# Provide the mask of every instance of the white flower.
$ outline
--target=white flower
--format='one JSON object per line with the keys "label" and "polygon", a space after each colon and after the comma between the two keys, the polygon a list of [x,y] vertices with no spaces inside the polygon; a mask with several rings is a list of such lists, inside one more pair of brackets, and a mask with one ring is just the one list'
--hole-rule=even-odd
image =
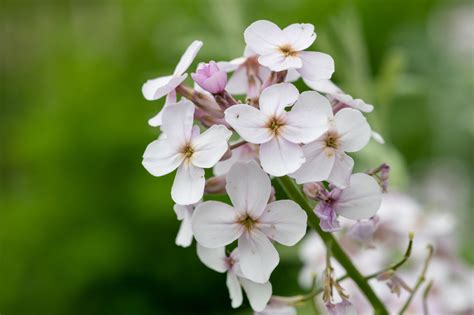
{"label": "white flower", "polygon": [[215,271],[222,273],[227,272],[226,284],[228,288],[232,307],[235,308],[239,307],[242,303],[243,299],[242,292],[242,287],[245,292],[253,310],[260,311],[264,309],[270,299],[272,292],[272,287],[270,282],[261,283],[257,283],[247,279],[242,274],[239,264],[239,253],[236,248],[228,257],[225,252],[225,247],[212,248],[208,248],[198,245],[197,246],[197,253],[199,258],[206,266]]}
{"label": "white flower", "polygon": [[153,176],[163,176],[178,168],[171,192],[172,198],[177,204],[186,205],[197,203],[203,196],[205,182],[204,173],[204,168],[209,168],[215,165],[227,150],[228,146],[227,142],[232,133],[223,125],[215,125],[200,134],[198,126],[193,127],[194,106],[189,100],[181,100],[180,102],[168,106],[164,109],[162,130],[166,137],[156,140],[149,144],[145,151],[142,164]]}
{"label": "white flower", "polygon": [[263,311],[259,312],[254,312],[254,315],[297,315],[297,312],[295,307],[285,304],[277,300],[272,298]]}
{"label": "white flower", "polygon": [[188,47],[178,63],[173,74],[168,76],[164,76],[149,80],[142,85],[142,93],[146,100],[156,100],[166,95],[167,96],[164,107],[158,114],[149,120],[149,125],[154,127],[162,125],[162,118],[163,110],[167,106],[176,102],[176,95],[175,90],[187,77],[187,73],[185,73],[193,61],[203,44],[202,42],[195,40]]}
{"label": "white flower", "polygon": [[254,160],[257,160],[258,151],[258,147],[253,144],[246,143],[246,144],[240,146],[232,150],[232,154],[230,158],[226,159],[227,160],[220,161],[214,166],[213,170],[214,176],[219,176],[227,174],[228,172],[234,164],[240,161],[243,162]]}
{"label": "white flower", "polygon": [[[274,176],[282,176],[296,171],[306,161],[300,144],[312,142],[327,131],[327,114],[320,109],[322,102],[329,102],[316,92],[305,92],[300,95],[296,87],[289,83],[281,83],[270,86],[263,91],[260,97],[260,109],[247,105],[240,104],[232,106],[225,111],[225,119],[239,134],[242,138],[251,143],[260,144],[259,153],[262,167],[268,173]],[[286,111],[285,107],[290,106],[296,102],[290,111]]]}
{"label": "white flower", "polygon": [[311,80],[329,79],[334,71],[334,60],[328,55],[320,52],[308,51],[303,51],[312,45],[316,38],[313,25],[309,24],[292,24],[282,30],[276,25],[270,21],[260,20],[253,23],[245,30],[244,35],[245,41],[248,46],[260,56],[258,62],[274,71],[279,71],[295,69],[300,73],[302,77]]}
{"label": "white flower", "polygon": [[271,193],[270,179],[255,162],[251,161],[246,163],[239,162],[235,164],[227,174],[226,190],[232,202],[233,207],[221,202],[213,201],[206,201],[197,207],[192,218],[193,233],[198,243],[205,247],[214,248],[225,246],[238,239],[238,245],[241,269],[245,277],[255,282],[264,283],[268,281],[271,274],[279,262],[279,256],[270,239],[287,246],[293,246],[305,235],[307,215],[296,203],[290,200],[281,200],[267,204]]}
{"label": "white flower", "polygon": [[371,129],[365,117],[357,110],[349,108],[344,108],[333,115],[329,102],[325,98],[326,102],[321,104],[328,118],[328,131],[315,141],[303,146],[303,149],[306,161],[297,171],[289,175],[295,178],[298,183],[316,182],[327,180],[338,187],[343,188],[347,186],[353,168],[354,160],[344,152],[355,152],[360,150],[369,142],[371,135]]}
{"label": "white flower", "polygon": [[193,214],[194,208],[198,205],[183,205],[175,204],[173,208],[176,214],[178,219],[181,223],[175,242],[177,246],[188,247],[191,245],[193,237],[191,222],[192,212]]}

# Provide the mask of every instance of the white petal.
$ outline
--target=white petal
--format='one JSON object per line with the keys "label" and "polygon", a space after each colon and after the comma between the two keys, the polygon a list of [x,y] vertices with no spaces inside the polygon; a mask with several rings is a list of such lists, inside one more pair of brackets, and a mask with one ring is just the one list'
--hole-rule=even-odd
{"label": "white petal", "polygon": [[207,248],[197,243],[197,254],[202,263],[211,269],[217,272],[224,273],[227,269],[225,260],[226,258],[225,247],[211,248]]}
{"label": "white petal", "polygon": [[373,131],[372,130],[371,136],[373,140],[380,144],[384,144],[385,142],[385,141],[381,134],[377,132]]}
{"label": "white petal", "polygon": [[174,90],[167,94],[164,106],[163,107],[160,111],[160,112],[150,119],[148,120],[148,124],[153,127],[161,126],[162,124],[162,117],[164,109],[169,105],[172,104],[176,103],[176,91]]}
{"label": "white petal", "polygon": [[279,255],[275,248],[266,235],[261,231],[257,229],[254,229],[249,232],[244,232],[238,240],[238,246],[240,257],[240,265],[243,275],[248,279],[258,283],[264,283],[268,281],[273,270],[275,269],[279,262]]}
{"label": "white petal", "polygon": [[295,178],[298,184],[323,181],[327,179],[333,167],[335,158],[335,154],[334,150],[326,149],[325,142],[318,140],[302,147],[306,161],[297,171],[289,175],[294,178]]}
{"label": "white petal", "polygon": [[142,164],[149,173],[155,176],[161,176],[169,173],[176,169],[183,161],[183,156],[179,153],[177,148],[172,143],[172,142],[165,138],[166,139],[162,139],[156,140],[149,144],[144,152]]}
{"label": "white petal", "polygon": [[242,234],[243,230],[242,226],[237,223],[237,213],[234,209],[225,203],[214,201],[206,201],[199,205],[195,210],[192,219],[192,224],[194,236],[201,245],[210,248],[222,247],[231,243],[235,240]]}
{"label": "white petal", "polygon": [[226,90],[231,94],[238,95],[242,95],[247,93],[248,85],[247,71],[245,67],[241,67],[235,71],[228,81],[226,86]]}
{"label": "white petal", "polygon": [[192,206],[186,206],[175,204],[174,206],[174,210],[178,218],[178,220],[182,221],[175,241],[176,245],[184,247],[188,247],[191,245],[193,237],[191,222],[191,219],[193,208]]}
{"label": "white petal", "polygon": [[316,81],[314,80],[330,79],[335,68],[334,65],[334,61],[330,55],[319,52],[313,52],[303,51],[299,53],[303,63],[302,67],[297,70],[302,76],[305,79],[311,80]]}
{"label": "white petal", "polygon": [[263,55],[258,58],[259,63],[263,66],[265,66],[276,72],[292,69],[300,69],[303,65],[302,59],[298,56],[286,56],[278,51],[267,55]]}
{"label": "white petal", "polygon": [[245,292],[250,303],[251,308],[255,311],[258,312],[262,311],[270,300],[272,293],[272,285],[268,282],[262,284],[254,282],[250,280],[243,278],[238,277],[239,280]]}
{"label": "white petal", "polygon": [[189,67],[192,63],[203,44],[201,41],[195,40],[188,47],[180,59],[175,69],[174,73],[177,77],[178,76],[184,73]]}
{"label": "white petal", "polygon": [[292,246],[301,240],[306,233],[307,221],[307,216],[300,206],[293,201],[289,200],[281,200],[269,203],[264,212],[258,221],[258,226],[269,238],[287,246]]}
{"label": "white petal", "polygon": [[303,80],[307,86],[314,90],[319,92],[321,93],[330,94],[343,93],[343,91],[336,85],[330,80],[325,79],[323,80],[318,80],[314,81],[303,78]]}
{"label": "white petal", "polygon": [[266,127],[268,118],[260,111],[253,106],[240,104],[242,105],[233,105],[225,111],[225,119],[227,123],[234,128],[239,135],[245,140],[249,142],[258,144],[268,142],[273,136],[269,128]]}
{"label": "white petal", "polygon": [[353,152],[361,150],[369,142],[371,135],[371,129],[366,119],[359,110],[345,108],[336,113],[334,119],[336,128],[340,136],[340,149],[346,152]]}
{"label": "white petal", "polygon": [[191,137],[193,125],[194,113],[195,109],[193,103],[188,100],[184,99],[179,102],[175,104],[170,105],[165,108],[163,112],[163,123],[161,128],[165,135],[178,146],[182,146],[188,143]]}
{"label": "white petal", "polygon": [[285,82],[293,82],[298,80],[301,76],[297,70],[295,69],[288,69],[288,72],[285,79]]}
{"label": "white petal", "polygon": [[243,299],[243,298],[241,286],[235,273],[231,272],[228,272],[226,278],[226,284],[228,288],[231,301],[231,304],[233,308],[237,308],[242,305]]}
{"label": "white petal", "polygon": [[336,94],[331,94],[331,97],[339,102],[340,102],[347,105],[348,106],[363,112],[372,112],[374,108],[374,106],[366,103],[362,100],[360,99],[355,99],[351,96],[347,94],[341,93],[334,93]]}
{"label": "white petal", "polygon": [[214,125],[192,140],[192,145],[194,152],[191,159],[193,165],[204,168],[210,168],[216,164],[228,149],[228,140],[232,134],[224,125]]}
{"label": "white petal", "polygon": [[227,72],[232,72],[238,69],[242,64],[246,62],[247,58],[245,57],[239,57],[229,61],[223,61],[217,62],[217,64],[220,70]]}
{"label": "white petal", "polygon": [[294,143],[308,143],[315,140],[328,131],[328,117],[331,117],[332,113],[330,107],[329,101],[318,93],[314,91],[306,91],[299,96],[298,100],[291,110],[291,111],[287,113],[287,120],[285,125],[282,129],[281,134],[284,138]]}
{"label": "white petal", "polygon": [[352,174],[350,179],[350,183],[349,187],[343,190],[335,206],[335,209],[338,214],[344,217],[355,220],[368,219],[376,214],[376,213],[380,207],[382,199],[382,194],[381,189],[376,181],[369,175],[362,173]]}
{"label": "white petal", "polygon": [[197,203],[203,196],[205,184],[204,169],[196,167],[189,163],[184,162],[178,169],[173,183],[171,194],[173,201],[179,204],[183,205],[187,205]]}
{"label": "white petal", "polygon": [[253,23],[246,29],[244,33],[244,37],[245,41],[249,48],[258,54],[262,55],[270,53],[278,46],[283,43],[284,38],[282,30],[278,26],[273,23],[269,21],[264,20],[260,20]]}
{"label": "white petal", "polygon": [[245,144],[232,150],[232,154],[230,158],[219,162],[214,166],[213,170],[214,176],[218,176],[227,174],[230,169],[235,163],[240,161],[245,162],[255,160],[257,156],[257,150],[255,145],[251,144]]}
{"label": "white petal", "polygon": [[260,145],[260,159],[262,167],[268,174],[275,176],[283,176],[295,172],[305,161],[305,159],[302,148],[297,144],[288,141],[281,137],[275,137],[270,141]]}
{"label": "white petal", "polygon": [[334,185],[340,188],[344,188],[348,186],[350,178],[354,164],[354,162],[352,158],[346,154],[342,152],[337,152],[334,160],[334,164],[327,180]]}
{"label": "white petal", "polygon": [[272,117],[276,116],[284,111],[285,107],[292,105],[297,101],[299,95],[299,91],[293,84],[289,83],[278,83],[280,84],[275,84],[268,87],[262,92],[259,101],[260,110],[266,115]]}
{"label": "white petal", "polygon": [[159,77],[155,79],[149,80],[143,84],[142,89],[142,93],[146,100],[156,100],[166,95],[175,90],[177,86],[179,86],[187,77],[187,73],[179,76],[171,76]]}
{"label": "white petal", "polygon": [[256,219],[262,214],[268,202],[271,192],[271,183],[267,174],[259,167],[255,161],[248,162],[238,162],[234,164],[228,173],[226,179],[226,190],[236,210],[242,215],[249,214],[252,218]]}
{"label": "white petal", "polygon": [[286,40],[291,46],[294,50],[299,51],[305,50],[307,48],[312,45],[312,44],[316,39],[316,34],[314,31],[314,27],[312,24],[304,23],[296,23],[288,26],[283,30]]}

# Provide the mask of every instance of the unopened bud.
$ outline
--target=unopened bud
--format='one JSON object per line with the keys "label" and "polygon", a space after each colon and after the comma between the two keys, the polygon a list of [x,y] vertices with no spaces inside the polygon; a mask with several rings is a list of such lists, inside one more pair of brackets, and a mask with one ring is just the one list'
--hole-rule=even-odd
{"label": "unopened bud", "polygon": [[205,187],[205,193],[208,194],[225,194],[226,192],[225,185],[226,187],[226,176],[224,175],[220,175],[222,176],[217,176],[209,178],[206,182]]}

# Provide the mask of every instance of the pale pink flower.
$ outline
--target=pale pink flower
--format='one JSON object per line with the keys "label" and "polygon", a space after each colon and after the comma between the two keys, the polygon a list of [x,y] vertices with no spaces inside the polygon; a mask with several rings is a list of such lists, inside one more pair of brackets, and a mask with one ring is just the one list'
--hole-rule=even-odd
{"label": "pale pink flower", "polygon": [[342,299],[342,301],[338,303],[334,304],[330,302],[326,304],[326,308],[328,312],[329,315],[357,315],[357,313],[355,307],[348,300],[344,299]]}
{"label": "pale pink flower", "polygon": [[211,94],[215,94],[222,93],[225,89],[227,82],[227,73],[219,68],[219,67],[213,60],[207,64],[204,63],[200,64],[196,72],[191,74],[194,81],[203,89]]}
{"label": "pale pink flower", "polygon": [[145,151],[142,164],[153,176],[163,176],[178,168],[171,192],[172,199],[178,204],[185,205],[197,203],[203,196],[205,182],[204,169],[213,167],[226,152],[228,148],[227,142],[232,133],[223,125],[214,125],[201,134],[197,126],[193,127],[194,106],[189,100],[182,100],[178,103],[164,108],[162,130],[165,136],[149,144]]}
{"label": "pale pink flower", "polygon": [[269,301],[272,294],[272,287],[270,282],[261,283],[257,283],[245,278],[240,268],[239,257],[239,253],[238,249],[234,249],[228,257],[225,252],[225,247],[209,248],[204,247],[198,244],[197,247],[197,254],[202,263],[211,269],[220,273],[226,272],[226,284],[228,288],[232,307],[235,308],[240,307],[243,301],[242,289],[246,294],[251,306],[254,311],[262,311]]}
{"label": "pale pink flower", "polygon": [[275,24],[269,21],[260,20],[253,23],[245,30],[244,35],[245,41],[248,46],[260,56],[258,60],[260,64],[269,68],[273,71],[282,71],[291,69],[295,69],[300,73],[302,77],[311,80],[329,79],[334,71],[334,60],[328,55],[320,52],[308,51],[303,51],[312,45],[316,38],[313,24],[292,24],[282,30]]}
{"label": "pale pink flower", "polygon": [[271,298],[265,309],[259,312],[254,312],[254,315],[297,315],[297,313],[296,308],[287,304],[283,303],[279,301],[274,298]]}
{"label": "pale pink flower", "polygon": [[[300,144],[312,142],[327,131],[327,114],[321,108],[327,100],[316,92],[305,92],[300,95],[295,86],[289,83],[281,83],[270,86],[263,91],[260,97],[260,109],[247,105],[241,104],[232,106],[225,111],[225,119],[245,141],[260,145],[259,154],[262,167],[269,174],[275,176],[282,176],[296,171],[304,163],[305,158]],[[289,106],[293,106],[289,112],[284,109]]]}
{"label": "pale pink flower", "polygon": [[252,160],[246,163],[239,162],[235,164],[227,174],[226,189],[234,207],[218,201],[206,201],[197,207],[192,218],[193,233],[198,243],[205,247],[214,248],[225,246],[238,239],[238,245],[241,269],[245,277],[255,282],[262,283],[267,282],[272,272],[279,263],[279,255],[271,241],[272,240],[287,246],[293,246],[305,235],[307,215],[293,200],[280,200],[267,204],[271,194],[271,186],[269,176]]}

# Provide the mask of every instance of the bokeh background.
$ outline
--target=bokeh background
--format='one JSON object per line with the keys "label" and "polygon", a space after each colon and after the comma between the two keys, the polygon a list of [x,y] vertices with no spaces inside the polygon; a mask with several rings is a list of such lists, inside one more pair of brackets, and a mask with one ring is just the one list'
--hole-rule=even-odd
{"label": "bokeh background", "polygon": [[[474,89],[474,9],[471,1],[434,0],[348,1],[319,0],[165,1],[62,1],[0,0],[1,35],[0,197],[0,313],[4,315],[35,314],[249,314],[248,309],[231,310],[223,275],[211,271],[199,263],[193,247],[185,249],[175,246],[174,240],[179,224],[172,209],[170,191],[173,175],[157,179],[148,174],[141,165],[141,157],[146,145],[158,135],[146,122],[162,105],[162,101],[146,102],[139,89],[146,79],[171,73],[180,55],[193,39],[204,40],[204,45],[196,60],[227,60],[240,56],[244,49],[243,30],[255,19],[269,19],[282,26],[297,22],[313,23],[319,36],[313,48],[332,54],[336,63],[335,80],[350,93],[375,105],[375,112],[369,115],[372,125],[387,140],[385,145],[372,145],[359,156],[361,170],[386,160],[392,167],[392,188],[409,192],[426,205],[426,215],[434,208],[454,213],[458,221],[458,255],[468,263],[474,263],[472,224],[471,176],[473,172],[472,153],[474,129],[473,93]],[[295,250],[282,249],[282,263],[271,278],[277,294],[299,293],[297,276],[300,264]]]}

